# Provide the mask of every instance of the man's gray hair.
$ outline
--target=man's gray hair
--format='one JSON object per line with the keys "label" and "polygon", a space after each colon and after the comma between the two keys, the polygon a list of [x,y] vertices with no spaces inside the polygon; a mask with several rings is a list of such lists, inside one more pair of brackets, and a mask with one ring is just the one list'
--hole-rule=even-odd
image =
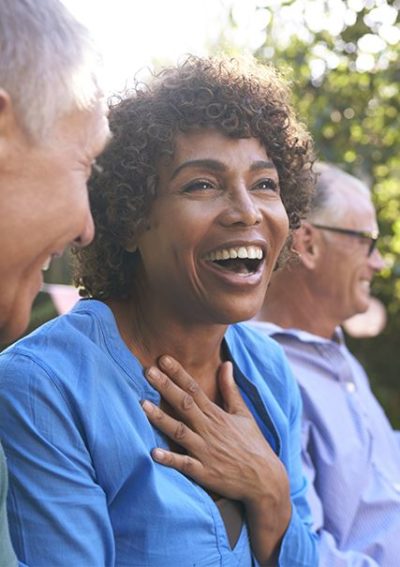
{"label": "man's gray hair", "polygon": [[315,190],[310,207],[310,211],[308,215],[308,220],[314,221],[331,220],[341,219],[347,208],[347,200],[343,198],[343,193],[334,190],[341,184],[352,187],[351,189],[371,198],[370,190],[365,183],[344,171],[337,166],[329,163],[318,162],[314,164],[314,170],[316,174],[316,183]]}
{"label": "man's gray hair", "polygon": [[96,77],[99,63],[99,56],[85,27],[72,16],[60,0],[0,0],[0,87],[8,93],[11,98],[15,113],[21,127],[36,140],[43,139],[47,131],[51,129],[56,120],[74,109],[89,109],[99,95],[99,89]]}

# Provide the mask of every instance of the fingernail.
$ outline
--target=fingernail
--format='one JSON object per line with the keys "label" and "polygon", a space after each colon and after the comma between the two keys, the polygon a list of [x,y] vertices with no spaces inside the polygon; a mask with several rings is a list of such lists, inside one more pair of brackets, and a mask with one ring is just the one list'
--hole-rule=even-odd
{"label": "fingernail", "polygon": [[164,460],[166,454],[165,451],[159,448],[155,448],[152,452],[152,455],[155,460],[160,461]]}
{"label": "fingernail", "polygon": [[166,368],[170,368],[173,366],[173,362],[171,358],[167,355],[165,355],[161,357],[160,362],[162,366]]}
{"label": "fingernail", "polygon": [[159,372],[157,368],[155,367],[150,367],[150,368],[146,370],[146,376],[151,379],[157,379],[159,376]]}
{"label": "fingernail", "polygon": [[143,410],[147,413],[152,413],[153,411],[153,404],[150,402],[146,400],[143,400],[141,403]]}

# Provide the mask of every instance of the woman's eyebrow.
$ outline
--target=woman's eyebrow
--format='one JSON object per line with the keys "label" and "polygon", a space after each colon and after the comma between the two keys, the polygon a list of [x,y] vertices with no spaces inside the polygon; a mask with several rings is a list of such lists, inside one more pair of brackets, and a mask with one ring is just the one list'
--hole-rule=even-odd
{"label": "woman's eyebrow", "polygon": [[271,161],[258,160],[258,161],[252,163],[250,167],[251,172],[252,171],[262,169],[272,169],[276,171],[276,168],[273,162]]}
{"label": "woman's eyebrow", "polygon": [[[170,180],[174,179],[182,169],[189,167],[202,167],[216,171],[226,171],[226,165],[220,161],[209,158],[203,159],[189,160],[181,164],[175,169],[171,175]],[[276,167],[272,161],[258,160],[251,164],[250,169],[252,171],[262,169],[272,169],[276,171]]]}
{"label": "woman's eyebrow", "polygon": [[171,180],[175,178],[181,170],[190,167],[202,167],[216,171],[222,171],[226,170],[226,166],[220,161],[209,158],[203,159],[190,160],[183,163],[178,166],[172,173],[170,179]]}

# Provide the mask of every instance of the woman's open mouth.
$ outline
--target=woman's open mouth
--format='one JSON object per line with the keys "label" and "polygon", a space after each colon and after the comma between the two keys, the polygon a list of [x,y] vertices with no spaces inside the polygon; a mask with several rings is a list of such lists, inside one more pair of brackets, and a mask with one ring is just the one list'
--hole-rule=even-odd
{"label": "woman's open mouth", "polygon": [[248,246],[242,246],[222,248],[211,252],[205,255],[204,260],[208,262],[212,262],[215,266],[225,271],[245,276],[251,275],[257,273],[263,261],[264,255],[262,248],[256,245],[250,245]]}

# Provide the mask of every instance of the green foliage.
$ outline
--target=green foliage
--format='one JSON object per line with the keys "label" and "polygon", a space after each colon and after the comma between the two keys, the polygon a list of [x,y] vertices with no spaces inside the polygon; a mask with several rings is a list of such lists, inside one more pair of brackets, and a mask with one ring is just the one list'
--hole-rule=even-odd
{"label": "green foliage", "polygon": [[[371,1],[358,2],[358,13],[353,9],[353,23],[342,27],[341,32],[334,35],[325,29],[312,30],[306,20],[307,6],[313,3],[309,0],[287,2],[293,9],[302,3],[304,18],[296,21],[300,33],[287,38],[283,45],[279,38],[285,35],[285,24],[282,20],[282,13],[278,8],[272,16],[264,44],[256,54],[261,60],[274,62],[292,80],[295,106],[313,134],[319,159],[341,164],[351,173],[365,180],[371,186],[377,210],[381,234],[380,249],[387,262],[387,267],[374,281],[374,294],[385,304],[388,314],[388,323],[383,333],[375,339],[363,340],[350,340],[350,347],[366,368],[375,391],[382,402],[393,424],[400,428],[400,363],[398,354],[400,331],[400,95],[400,41],[390,43],[391,33],[399,30],[399,3]],[[388,6],[390,22],[376,23],[376,7]],[[375,38],[378,42],[379,50],[362,51],[366,36],[372,47]],[[343,3],[348,10],[357,2]],[[326,0],[325,5],[328,12],[330,3]]]}

